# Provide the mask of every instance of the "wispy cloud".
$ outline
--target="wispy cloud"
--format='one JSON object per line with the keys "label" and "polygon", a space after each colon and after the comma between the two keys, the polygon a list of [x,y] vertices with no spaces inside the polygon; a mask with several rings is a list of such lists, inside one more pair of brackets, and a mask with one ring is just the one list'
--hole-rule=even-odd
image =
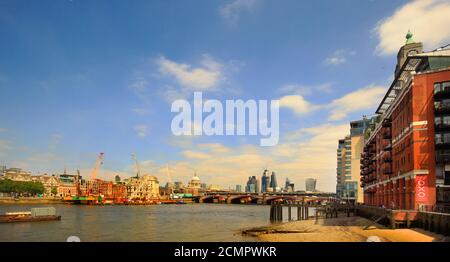
{"label": "wispy cloud", "polygon": [[146,93],[148,88],[148,82],[144,77],[140,76],[135,76],[130,85],[128,86],[137,96],[141,98],[145,98]]}
{"label": "wispy cloud", "polygon": [[344,119],[348,114],[352,112],[370,109],[374,108],[379,102],[382,98],[386,91],[386,88],[381,86],[375,86],[371,85],[357,90],[347,94],[337,99],[333,100],[330,104],[325,107],[331,110],[328,120],[334,121]]}
{"label": "wispy cloud", "polygon": [[5,128],[1,128],[0,126],[0,132],[6,132],[8,130]]}
{"label": "wispy cloud", "polygon": [[60,143],[63,138],[63,135],[58,133],[56,134],[51,135],[50,140],[49,146],[50,148],[54,148]]}
{"label": "wispy cloud", "polygon": [[329,103],[325,104],[315,104],[308,101],[301,95],[287,95],[280,98],[280,107],[288,108],[298,115],[304,115],[319,110],[329,110],[329,114],[328,121],[337,121],[346,118],[350,113],[364,110],[373,109],[379,102],[385,93],[386,92],[386,88],[382,86],[378,86],[370,85],[371,86],[364,87],[351,92],[344,95],[339,98],[333,100]]}
{"label": "wispy cloud", "polygon": [[220,7],[219,12],[222,18],[231,24],[235,25],[239,20],[241,14],[245,11],[247,12],[251,10],[255,6],[256,2],[256,0],[234,0],[230,1],[226,4]]}
{"label": "wispy cloud", "polygon": [[142,138],[147,136],[148,130],[149,129],[147,125],[143,124],[139,124],[134,127],[134,129],[136,133],[139,137],[143,137]]}
{"label": "wispy cloud", "polygon": [[222,71],[222,65],[218,62],[208,55],[204,55],[200,63],[201,66],[195,67],[189,64],[183,63],[178,63],[174,61],[168,59],[163,56],[156,60],[160,72],[164,75],[173,77],[182,87],[187,88],[193,90],[206,90],[211,89],[217,86],[223,76]]}
{"label": "wispy cloud", "polygon": [[409,29],[414,35],[414,39],[419,42],[423,42],[426,49],[433,49],[450,42],[450,2],[445,0],[416,0],[406,4],[395,11],[394,14],[379,21],[374,30],[379,39],[376,51],[381,55],[388,55],[395,54],[401,46],[405,44],[405,35]]}
{"label": "wispy cloud", "polygon": [[11,150],[13,150],[14,146],[13,148],[11,141],[7,140],[0,140],[0,156],[4,156],[8,154],[7,153]]}
{"label": "wispy cloud", "polygon": [[333,54],[325,59],[325,64],[330,65],[339,65],[344,63],[347,62],[348,58],[348,57],[356,55],[356,53],[355,51],[337,50],[333,53]]}

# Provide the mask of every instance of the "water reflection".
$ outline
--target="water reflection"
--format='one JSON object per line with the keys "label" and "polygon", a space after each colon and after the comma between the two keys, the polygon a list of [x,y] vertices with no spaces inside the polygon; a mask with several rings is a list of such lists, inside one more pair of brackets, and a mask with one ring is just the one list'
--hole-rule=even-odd
{"label": "water reflection", "polygon": [[[62,220],[45,222],[0,224],[0,241],[65,241],[71,235],[79,236],[82,241],[255,241],[255,238],[244,237],[240,235],[240,230],[247,227],[267,225],[269,221],[269,206],[244,205],[207,204],[192,204],[188,205],[131,206],[102,206],[52,205],[57,209],[57,213],[62,216]],[[11,211],[26,211],[38,205],[0,205],[0,213]]]}

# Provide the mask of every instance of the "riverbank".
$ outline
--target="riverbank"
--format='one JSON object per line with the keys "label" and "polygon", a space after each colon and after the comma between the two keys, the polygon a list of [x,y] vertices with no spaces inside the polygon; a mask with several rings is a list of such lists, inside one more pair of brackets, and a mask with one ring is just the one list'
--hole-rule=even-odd
{"label": "riverbank", "polygon": [[342,213],[338,218],[326,219],[320,219],[316,222],[314,219],[290,222],[259,228],[250,229],[247,234],[253,235],[257,237],[262,241],[271,242],[365,242],[369,236],[377,236],[382,242],[431,242],[450,241],[446,237],[419,229],[414,228],[408,229],[398,229],[392,230],[378,224],[373,225],[366,229],[364,228],[372,223],[370,220],[357,216],[347,217]]}
{"label": "riverbank", "polygon": [[64,202],[61,198],[40,198],[26,197],[22,197],[17,199],[9,197],[1,197],[0,200],[0,204],[59,204]]}

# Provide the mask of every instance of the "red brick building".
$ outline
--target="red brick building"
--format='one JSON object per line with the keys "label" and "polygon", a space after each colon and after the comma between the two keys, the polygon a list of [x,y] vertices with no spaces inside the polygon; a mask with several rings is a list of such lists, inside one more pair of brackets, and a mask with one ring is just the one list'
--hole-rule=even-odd
{"label": "red brick building", "polygon": [[397,57],[398,62],[395,72],[395,78],[377,110],[377,123],[365,131],[365,144],[361,160],[361,180],[364,191],[364,201],[365,205],[380,206],[397,209],[450,211],[450,56],[450,48],[443,48],[430,52],[422,53],[422,43],[413,43],[412,35],[408,34],[407,43],[400,50]]}

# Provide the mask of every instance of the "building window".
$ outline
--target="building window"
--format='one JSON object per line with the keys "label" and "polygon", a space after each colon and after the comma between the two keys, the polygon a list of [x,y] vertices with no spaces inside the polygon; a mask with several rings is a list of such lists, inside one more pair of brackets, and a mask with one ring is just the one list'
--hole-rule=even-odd
{"label": "building window", "polygon": [[450,116],[444,116],[443,119],[443,125],[445,126],[449,126],[450,124]]}
{"label": "building window", "polygon": [[443,133],[443,143],[450,143],[450,133]]}
{"label": "building window", "polygon": [[435,143],[438,144],[442,144],[442,135],[440,133],[436,133],[435,136]]}
{"label": "building window", "polygon": [[442,123],[441,118],[439,117],[435,117],[435,125],[441,125]]}

